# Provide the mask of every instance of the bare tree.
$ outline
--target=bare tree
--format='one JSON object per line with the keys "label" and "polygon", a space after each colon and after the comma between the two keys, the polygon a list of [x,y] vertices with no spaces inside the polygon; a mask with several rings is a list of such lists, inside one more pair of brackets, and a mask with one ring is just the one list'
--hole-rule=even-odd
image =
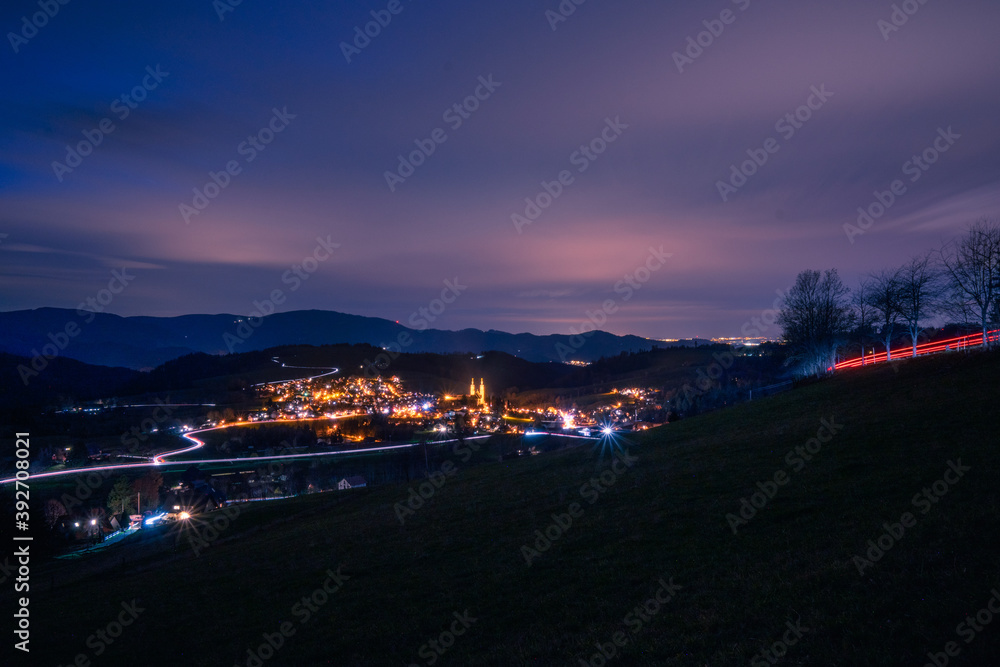
{"label": "bare tree", "polygon": [[966,322],[976,322],[982,329],[984,345],[989,347],[988,330],[992,319],[997,313],[1000,296],[1000,225],[996,219],[981,218],[972,224],[965,235],[947,244],[939,251],[948,293],[948,306],[953,316],[959,316]]}
{"label": "bare tree", "polygon": [[906,324],[912,345],[913,357],[917,357],[917,343],[921,330],[921,323],[933,316],[940,293],[938,274],[930,254],[912,258],[910,262],[899,269],[898,274],[900,315]]}
{"label": "bare tree", "polygon": [[883,270],[870,275],[869,305],[872,309],[880,328],[879,336],[886,349],[887,360],[891,360],[891,343],[895,336],[899,320],[902,314],[899,269],[895,270]]}
{"label": "bare tree", "polygon": [[860,281],[858,287],[852,294],[851,302],[853,307],[857,326],[856,331],[861,349],[862,364],[864,365],[865,357],[865,346],[869,337],[872,333],[871,329],[874,316],[873,310],[869,303],[871,288],[871,282],[869,278],[863,277]]}
{"label": "bare tree", "polygon": [[68,512],[62,502],[56,499],[48,499],[44,506],[44,513],[46,522],[49,528],[53,528],[58,521],[60,517],[68,515]]}
{"label": "bare tree", "polygon": [[791,348],[792,354],[790,360],[799,364],[800,373],[818,375],[835,365],[837,349],[847,334],[853,321],[853,314],[848,300],[849,290],[841,281],[835,268],[823,272],[808,270],[799,274],[794,285],[788,292],[777,321],[783,329],[783,336]]}

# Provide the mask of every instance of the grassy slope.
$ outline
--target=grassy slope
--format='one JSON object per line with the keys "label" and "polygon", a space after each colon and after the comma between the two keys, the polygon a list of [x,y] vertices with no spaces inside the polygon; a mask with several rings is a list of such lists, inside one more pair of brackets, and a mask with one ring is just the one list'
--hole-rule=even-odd
{"label": "grassy slope", "polygon": [[[799,619],[810,630],[779,664],[852,665],[922,664],[948,641],[958,641],[963,653],[954,664],[986,665],[1000,652],[1000,627],[988,627],[967,646],[954,631],[966,614],[981,609],[1000,582],[997,553],[998,486],[997,383],[1000,355],[966,357],[955,355],[844,374],[790,393],[688,420],[637,436],[631,450],[639,461],[592,505],[580,496],[580,486],[598,471],[598,456],[590,447],[462,470],[401,527],[392,506],[407,495],[406,487],[381,487],[344,503],[324,495],[245,509],[224,537],[198,558],[183,544],[132,572],[132,565],[83,583],[73,583],[32,597],[37,656],[67,663],[85,648],[86,635],[113,620],[122,600],[138,599],[147,610],[100,659],[100,664],[233,665],[283,621],[291,621],[297,632],[267,665],[376,665],[425,664],[417,649],[449,627],[453,612],[467,610],[478,620],[438,664],[577,664],[622,629],[624,615],[654,593],[662,576],[684,587],[639,632],[617,660],[622,665],[747,665],[756,652],[782,637],[786,621]],[[724,517],[777,470],[788,471],[792,480],[734,537]],[[851,560],[905,511],[914,511],[918,524],[861,577]],[[576,500],[585,514],[529,568],[519,549]],[[786,452],[815,435],[822,419],[832,417],[845,428],[800,472],[791,472],[783,461]],[[341,566],[350,579],[307,624],[292,612],[293,604],[323,583],[325,569]],[[950,458],[973,468],[924,516],[910,504],[913,495],[943,476]],[[277,513],[302,514],[301,520],[267,524]]]}

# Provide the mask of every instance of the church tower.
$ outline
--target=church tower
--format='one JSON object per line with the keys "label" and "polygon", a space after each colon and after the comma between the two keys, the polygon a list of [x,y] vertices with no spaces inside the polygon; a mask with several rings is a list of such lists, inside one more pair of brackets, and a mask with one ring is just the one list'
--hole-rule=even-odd
{"label": "church tower", "polygon": [[485,406],[485,401],[486,391],[484,381],[481,377],[479,389],[479,406]]}

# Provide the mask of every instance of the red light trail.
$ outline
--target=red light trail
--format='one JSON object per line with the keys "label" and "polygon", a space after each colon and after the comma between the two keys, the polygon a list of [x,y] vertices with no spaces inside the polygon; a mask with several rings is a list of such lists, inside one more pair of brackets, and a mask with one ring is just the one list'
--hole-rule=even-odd
{"label": "red light trail", "polygon": [[[910,358],[948,351],[968,349],[983,346],[983,333],[978,333],[925,343],[916,346],[916,356],[911,345],[892,351],[892,360]],[[886,352],[879,353],[843,361],[836,364],[832,370],[839,370],[859,367],[886,361]],[[992,342],[1000,341],[1000,329],[987,332],[987,341]]]}

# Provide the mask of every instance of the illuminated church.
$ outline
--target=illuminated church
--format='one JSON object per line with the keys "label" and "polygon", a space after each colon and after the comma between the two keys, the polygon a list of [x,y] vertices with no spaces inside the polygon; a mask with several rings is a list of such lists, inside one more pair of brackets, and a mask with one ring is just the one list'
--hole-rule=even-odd
{"label": "illuminated church", "polygon": [[469,396],[478,398],[477,404],[480,406],[486,406],[486,393],[484,381],[481,377],[478,392],[477,392],[474,379],[473,377],[470,381]]}

